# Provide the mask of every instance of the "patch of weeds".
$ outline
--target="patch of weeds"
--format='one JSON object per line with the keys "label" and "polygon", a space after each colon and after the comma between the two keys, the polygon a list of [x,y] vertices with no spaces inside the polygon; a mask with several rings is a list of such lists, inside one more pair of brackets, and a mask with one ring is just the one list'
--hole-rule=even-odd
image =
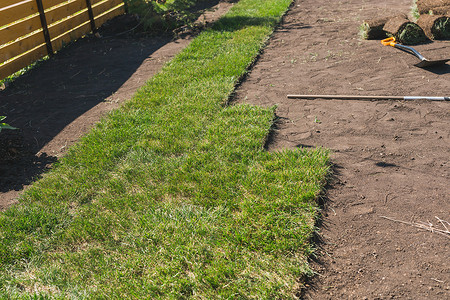
{"label": "patch of weeds", "polygon": [[1,122],[2,121],[6,119],[6,116],[0,116],[0,132],[5,129],[14,130],[18,128],[13,127],[8,124]]}
{"label": "patch of weeds", "polygon": [[361,39],[367,40],[369,38],[369,34],[368,33],[370,29],[370,26],[365,22],[364,22],[359,26],[359,30],[358,35]]}
{"label": "patch of weeds", "polygon": [[417,21],[417,20],[420,16],[420,14],[418,10],[417,4],[417,0],[412,0],[411,11],[411,15],[413,19],[413,21]]}

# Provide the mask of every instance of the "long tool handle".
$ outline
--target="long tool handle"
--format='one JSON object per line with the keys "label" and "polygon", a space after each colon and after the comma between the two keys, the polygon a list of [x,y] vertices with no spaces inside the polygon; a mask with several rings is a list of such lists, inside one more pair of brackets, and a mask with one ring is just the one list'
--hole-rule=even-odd
{"label": "long tool handle", "polygon": [[450,101],[450,97],[434,96],[376,96],[372,96],[364,95],[366,96],[352,95],[287,95],[287,98],[292,99],[329,99],[352,100],[421,100],[444,101]]}
{"label": "long tool handle", "polygon": [[381,41],[382,44],[386,46],[391,46],[399,49],[404,50],[409,53],[414,55],[422,61],[426,60],[427,59],[423,56],[416,50],[414,48],[403,45],[396,43],[395,37],[390,37]]}
{"label": "long tool handle", "polygon": [[399,44],[395,44],[395,46],[394,47],[399,49],[406,50],[406,52],[410,53],[414,55],[422,61],[427,60],[427,59],[416,50],[414,48]]}

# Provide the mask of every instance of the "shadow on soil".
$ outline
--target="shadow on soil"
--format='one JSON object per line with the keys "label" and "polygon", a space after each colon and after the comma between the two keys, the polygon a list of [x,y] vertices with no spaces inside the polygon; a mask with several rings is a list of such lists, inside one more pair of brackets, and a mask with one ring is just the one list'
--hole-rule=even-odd
{"label": "shadow on soil", "polygon": [[[151,54],[163,46],[172,41],[172,35],[168,34],[150,37],[134,32],[141,29],[136,19],[128,14],[114,19],[98,31],[104,38],[86,37],[63,49],[51,58],[15,80],[6,90],[0,91],[0,115],[8,116],[7,123],[20,129],[1,133],[0,146],[0,194],[14,190],[19,191],[52,165],[58,158],[38,152],[73,121],[116,92]],[[246,26],[267,24],[276,22],[275,18],[250,18],[225,17],[213,26],[212,30],[224,30],[223,25],[232,26],[226,30],[238,30]],[[213,6],[222,0],[209,1],[206,5],[193,8],[195,10],[203,10]]]}
{"label": "shadow on soil", "polygon": [[120,34],[136,27],[137,23],[134,18],[126,15],[115,19],[100,30],[100,34],[108,37],[104,38],[86,37],[67,47],[34,69],[12,82],[8,88],[0,92],[0,114],[8,116],[6,122],[20,130],[1,132],[0,147],[0,192],[19,190],[40,174],[57,159],[44,154],[38,155],[39,150],[56,136],[69,124],[119,89],[152,53],[172,40],[171,36],[146,37],[140,34]]}
{"label": "shadow on soil", "polygon": [[[309,259],[310,263],[323,268],[324,264],[322,257],[329,255],[324,249],[326,242],[320,232],[329,227],[329,219],[325,218],[331,213],[335,212],[329,209],[331,201],[328,196],[328,192],[336,187],[336,186],[344,184],[339,179],[342,167],[336,164],[332,164],[330,173],[327,185],[324,188],[324,194],[320,195],[318,199],[318,203],[322,212],[315,225],[319,230],[314,233],[311,242],[316,247],[315,255],[311,255]],[[317,290],[321,286],[320,279],[317,275],[310,277],[306,277],[304,283],[306,286],[299,291],[299,298],[304,300],[306,290]]]}
{"label": "shadow on soil", "polygon": [[443,65],[432,66],[434,67],[422,68],[425,70],[438,75],[442,75],[449,74],[450,72],[450,65],[446,64],[441,64]]}

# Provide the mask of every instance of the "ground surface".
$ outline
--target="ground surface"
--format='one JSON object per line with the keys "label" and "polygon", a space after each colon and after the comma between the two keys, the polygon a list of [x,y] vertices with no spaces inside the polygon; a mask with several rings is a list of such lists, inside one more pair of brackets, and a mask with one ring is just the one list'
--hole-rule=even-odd
{"label": "ground surface", "polygon": [[[364,18],[409,11],[411,0],[386,0],[380,1],[344,0],[333,2],[322,0],[297,0],[257,63],[236,93],[236,101],[268,106],[277,105],[278,125],[268,149],[325,146],[333,151],[332,159],[335,165],[335,178],[327,194],[327,203],[320,230],[322,240],[317,258],[312,264],[318,275],[308,283],[309,287],[304,293],[304,299],[450,299],[450,246],[448,237],[382,218],[384,216],[404,221],[439,223],[435,216],[450,222],[450,129],[450,102],[409,101],[393,101],[291,100],[286,98],[287,94],[418,95],[450,95],[450,64],[431,72],[412,66],[418,61],[415,57],[390,47],[383,47],[379,41],[362,41],[358,39],[358,27]],[[426,56],[436,59],[450,55],[450,41],[443,41],[415,47]]]}
{"label": "ground surface", "polygon": [[[324,146],[332,149],[336,175],[328,191],[325,213],[321,223],[318,257],[312,264],[318,275],[309,282],[304,294],[304,299],[449,299],[450,293],[449,238],[381,218],[386,216],[405,221],[430,221],[436,224],[435,215],[449,222],[450,162],[449,103],[420,101],[409,102],[389,101],[287,100],[285,94],[432,95],[450,95],[450,66],[428,71],[413,66],[417,61],[413,56],[389,47],[382,47],[378,41],[362,41],[357,38],[358,26],[366,17],[409,11],[410,0],[345,0],[333,2],[322,0],[297,0],[250,74],[237,91],[235,101],[270,106],[278,104],[279,121],[268,150],[287,148]],[[10,205],[26,185],[37,176],[106,113],[128,98],[169,59],[188,43],[189,38],[172,41],[170,37],[151,38],[118,34],[118,28],[105,31],[103,40],[86,39],[68,48],[0,93],[0,112],[8,116],[7,122],[21,129],[14,132],[2,132],[0,160],[0,209]],[[450,43],[445,41],[415,47],[432,59],[449,56]],[[124,30],[135,25],[119,24]]]}
{"label": "ground surface", "polygon": [[[0,142],[0,210],[16,202],[21,191],[54,162],[65,153],[68,147],[91,129],[103,116],[126,100],[168,61],[189,43],[194,35],[181,31],[179,38],[175,39],[171,33],[159,33],[153,36],[136,32],[139,28],[139,24],[133,17],[121,16],[111,21],[100,30],[102,38],[91,37],[82,39],[64,49],[52,58],[30,72],[14,81],[6,90],[0,92],[0,115],[6,115],[8,124],[20,128],[16,131],[2,131]],[[205,12],[197,21],[205,25],[216,20],[232,6],[232,2],[215,0],[210,2],[210,7],[205,7]]]}

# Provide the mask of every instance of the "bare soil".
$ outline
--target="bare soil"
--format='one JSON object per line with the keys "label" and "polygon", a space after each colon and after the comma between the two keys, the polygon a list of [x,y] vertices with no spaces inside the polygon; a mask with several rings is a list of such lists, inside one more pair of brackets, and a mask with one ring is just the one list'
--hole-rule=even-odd
{"label": "bare soil", "polygon": [[[68,46],[51,58],[17,79],[4,90],[0,92],[0,115],[7,115],[7,123],[20,129],[13,131],[2,130],[0,141],[0,211],[16,202],[19,195],[34,179],[51,167],[54,162],[65,153],[67,149],[92,128],[102,117],[128,99],[169,60],[188,44],[196,33],[182,28],[175,39],[172,33],[159,32],[154,34],[142,32],[139,22],[133,16],[125,15],[111,20],[99,30],[102,38],[88,36]],[[196,29],[207,26],[216,20],[230,8],[232,4],[230,0],[211,0],[208,4],[197,8],[205,11],[196,22]]]}
{"label": "bare soil", "polygon": [[[236,101],[266,106],[277,105],[278,122],[268,148],[272,151],[289,148],[322,146],[331,149],[334,168],[334,177],[328,189],[317,240],[319,249],[311,264],[317,275],[310,279],[302,293],[304,299],[450,299],[450,242],[449,237],[383,218],[384,216],[407,222],[430,222],[443,230],[435,216],[450,222],[450,146],[450,103],[433,101],[296,100],[286,98],[286,94],[313,94],[450,96],[450,65],[427,70],[412,66],[419,61],[414,56],[390,47],[382,46],[379,41],[367,41],[358,39],[358,28],[363,19],[409,12],[411,0],[344,0],[333,2],[322,0],[298,0],[294,4],[249,75],[236,92]],[[426,57],[437,59],[450,57],[450,41],[440,41],[414,47]]]}

